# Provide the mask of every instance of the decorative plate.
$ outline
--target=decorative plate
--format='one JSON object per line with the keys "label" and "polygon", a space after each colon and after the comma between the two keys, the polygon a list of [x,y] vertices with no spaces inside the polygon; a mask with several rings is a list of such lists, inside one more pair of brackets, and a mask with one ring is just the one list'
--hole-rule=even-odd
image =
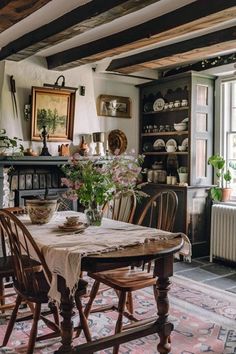
{"label": "decorative plate", "polygon": [[156,99],[153,105],[153,110],[155,111],[159,111],[163,110],[165,103],[164,99],[163,98],[160,98]]}
{"label": "decorative plate", "polygon": [[166,143],[166,147],[171,145],[175,147],[177,150],[177,142],[173,139],[169,139]]}
{"label": "decorative plate", "polygon": [[145,152],[149,152],[153,150],[153,145],[151,143],[147,142],[148,143],[144,143],[143,147],[143,151]]}
{"label": "decorative plate", "polygon": [[165,146],[165,143],[163,139],[159,139],[155,140],[155,141],[153,145],[154,150],[164,150]]}
{"label": "decorative plate", "polygon": [[143,107],[144,111],[145,112],[151,112],[153,109],[153,104],[150,102],[148,102],[144,104],[144,109]]}
{"label": "decorative plate", "polygon": [[180,145],[185,146],[188,148],[188,138],[185,138],[182,142],[183,143]]}
{"label": "decorative plate", "polygon": [[108,136],[108,140],[109,150],[110,150],[112,154],[116,154],[116,151],[119,150],[119,153],[117,154],[121,154],[125,152],[127,147],[127,138],[125,134],[125,133],[118,129],[111,131]]}

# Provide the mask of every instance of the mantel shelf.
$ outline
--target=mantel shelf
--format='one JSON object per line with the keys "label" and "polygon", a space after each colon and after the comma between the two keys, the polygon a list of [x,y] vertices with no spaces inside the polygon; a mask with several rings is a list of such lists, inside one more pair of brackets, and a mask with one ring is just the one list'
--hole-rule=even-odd
{"label": "mantel shelf", "polygon": [[65,156],[0,156],[0,165],[2,166],[27,165],[31,165],[35,166],[40,165],[61,165],[65,163],[67,163],[69,158]]}

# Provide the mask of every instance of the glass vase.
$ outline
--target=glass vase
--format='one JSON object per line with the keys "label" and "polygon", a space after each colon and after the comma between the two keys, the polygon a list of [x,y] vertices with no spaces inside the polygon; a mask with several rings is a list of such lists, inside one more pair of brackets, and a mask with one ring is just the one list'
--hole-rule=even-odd
{"label": "glass vase", "polygon": [[92,226],[100,226],[102,221],[103,214],[102,207],[100,206],[90,206],[85,210],[86,220],[87,218],[87,223]]}

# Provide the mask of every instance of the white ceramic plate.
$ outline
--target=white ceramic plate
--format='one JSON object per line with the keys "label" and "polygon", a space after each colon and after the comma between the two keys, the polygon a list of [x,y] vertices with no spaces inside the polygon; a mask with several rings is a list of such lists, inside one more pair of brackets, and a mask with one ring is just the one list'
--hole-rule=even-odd
{"label": "white ceramic plate", "polygon": [[184,122],[188,123],[189,119],[188,117],[184,119],[183,119],[181,123],[185,123]]}
{"label": "white ceramic plate", "polygon": [[164,99],[163,98],[160,98],[156,99],[153,105],[153,110],[155,111],[159,111],[163,110],[165,103]]}
{"label": "white ceramic plate", "polygon": [[164,148],[165,147],[165,143],[163,139],[159,139],[155,140],[155,142],[153,143],[153,147],[156,148],[162,148],[163,147]]}
{"label": "white ceramic plate", "polygon": [[181,145],[184,146],[186,146],[188,149],[188,138],[187,138],[183,140]]}
{"label": "white ceramic plate", "polygon": [[171,145],[175,147],[177,150],[177,142],[173,139],[169,139],[166,143],[166,147]]}

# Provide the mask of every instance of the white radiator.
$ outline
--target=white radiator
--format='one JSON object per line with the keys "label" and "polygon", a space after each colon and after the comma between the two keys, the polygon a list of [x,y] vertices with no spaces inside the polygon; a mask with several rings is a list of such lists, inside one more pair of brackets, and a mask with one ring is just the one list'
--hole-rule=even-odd
{"label": "white radiator", "polygon": [[214,257],[218,257],[227,260],[236,262],[236,206],[217,204],[212,206],[211,225],[211,237],[210,258],[211,263],[213,258]]}

